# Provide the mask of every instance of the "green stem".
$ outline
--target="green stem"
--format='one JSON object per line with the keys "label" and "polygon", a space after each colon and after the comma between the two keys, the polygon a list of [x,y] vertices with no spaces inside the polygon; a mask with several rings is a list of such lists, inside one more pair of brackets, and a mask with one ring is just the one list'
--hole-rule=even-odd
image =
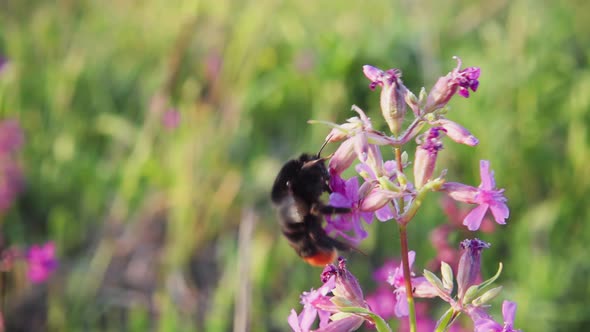
{"label": "green stem", "polygon": [[[399,228],[401,247],[401,251],[403,270],[404,280],[409,311],[410,328],[410,332],[417,332],[417,327],[415,309],[411,279],[409,261],[409,253],[407,237],[407,222],[405,223],[400,223]],[[397,147],[394,150],[399,173],[403,173],[403,169],[401,149]],[[399,200],[400,211],[404,211],[404,201],[403,198]]]}
{"label": "green stem", "polygon": [[[402,156],[401,150],[399,147],[395,147],[394,150],[397,166],[399,172],[402,173],[403,173],[403,169]],[[399,203],[400,211],[404,211],[405,207],[404,204],[404,200],[402,197],[400,200],[399,198]]]}
{"label": "green stem", "polygon": [[407,238],[407,227],[404,223],[404,225],[399,225],[400,238],[401,246],[401,252],[403,269],[404,281],[405,285],[409,311],[410,328],[410,332],[416,332],[417,328],[414,299],[413,296],[413,290],[411,282],[411,278],[408,253],[409,254]]}

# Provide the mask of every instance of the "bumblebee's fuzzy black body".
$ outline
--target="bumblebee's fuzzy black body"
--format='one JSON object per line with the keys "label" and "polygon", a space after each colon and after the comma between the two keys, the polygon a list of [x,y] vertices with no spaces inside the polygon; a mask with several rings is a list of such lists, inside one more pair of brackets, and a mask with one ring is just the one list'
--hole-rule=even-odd
{"label": "bumblebee's fuzzy black body", "polygon": [[322,158],[313,155],[303,154],[299,158],[288,161],[282,168],[277,176],[272,189],[271,198],[277,208],[282,232],[300,257],[312,265],[324,265],[331,262],[336,256],[336,249],[345,250],[350,248],[350,246],[328,236],[322,227],[323,215],[338,213],[346,213],[351,211],[347,208],[340,208],[323,204],[319,199],[324,192],[331,192],[329,185],[330,176]]}

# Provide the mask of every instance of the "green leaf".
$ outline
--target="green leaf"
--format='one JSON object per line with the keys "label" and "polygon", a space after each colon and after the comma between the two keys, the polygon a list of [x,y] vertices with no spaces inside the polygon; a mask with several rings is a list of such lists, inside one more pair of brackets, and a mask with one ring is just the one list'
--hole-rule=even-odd
{"label": "green leaf", "polygon": [[497,272],[494,276],[478,285],[474,285],[469,288],[466,292],[462,300],[462,303],[470,303],[474,299],[479,297],[483,294],[487,287],[491,285],[500,275],[502,270],[502,263],[499,263],[499,268]]}
{"label": "green leaf", "polygon": [[480,306],[489,302],[495,298],[502,290],[503,286],[498,286],[487,291],[482,295],[474,300],[473,301],[473,305],[478,306]]}
{"label": "green leaf", "polygon": [[443,283],[435,274],[427,270],[424,270],[423,273],[424,277],[435,287],[437,288],[444,293],[445,293],[445,291]]}
{"label": "green leaf", "polygon": [[473,299],[479,295],[479,287],[476,285],[472,285],[474,286],[470,286],[463,297],[462,302],[465,303],[469,303]]}
{"label": "green leaf", "polygon": [[365,318],[369,317],[374,323],[377,331],[382,332],[391,332],[391,329],[384,319],[378,315],[369,310],[368,309],[356,306],[348,306],[342,307],[338,306],[342,313],[350,313],[357,314]]}
{"label": "green leaf", "polygon": [[442,332],[446,330],[453,316],[454,311],[453,311],[452,307],[445,312],[437,322],[435,332]]}
{"label": "green leaf", "polygon": [[351,308],[358,307],[357,305],[346,298],[345,298],[341,296],[335,296],[330,299],[330,300],[333,304],[340,308]]}
{"label": "green leaf", "polygon": [[480,288],[478,289],[483,289],[490,285],[491,284],[500,276],[503,266],[501,262],[500,261],[499,266],[497,273],[494,276],[487,280],[483,282],[478,286]]}
{"label": "green leaf", "polygon": [[453,272],[451,267],[447,263],[443,261],[442,263],[441,261],[441,271],[443,279],[443,286],[449,293],[452,292],[453,288]]}

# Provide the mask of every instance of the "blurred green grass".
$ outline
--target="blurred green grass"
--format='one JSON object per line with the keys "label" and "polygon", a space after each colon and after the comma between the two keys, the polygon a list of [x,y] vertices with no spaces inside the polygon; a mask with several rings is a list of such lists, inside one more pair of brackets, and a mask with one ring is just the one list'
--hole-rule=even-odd
{"label": "blurred green grass", "polygon": [[[308,118],[341,122],[350,116],[350,104],[358,104],[377,120],[378,96],[370,91],[360,68],[364,64],[403,69],[405,85],[416,91],[454,68],[453,54],[462,57],[465,65],[482,67],[481,88],[468,100],[453,100],[451,118],[467,126],[482,142],[474,149],[447,144],[440,164],[449,169],[449,178],[478,184],[478,159],[491,159],[499,187],[505,187],[512,213],[507,226],[483,238],[494,245],[484,257],[486,271],[492,274],[499,260],[505,264],[503,297],[518,302],[517,326],[530,331],[572,331],[590,328],[587,244],[590,240],[589,211],[586,198],[590,193],[589,89],[590,7],[585,1],[554,2],[518,1],[479,2],[459,1],[341,1],[337,2],[263,1],[24,1],[8,0],[0,3],[0,54],[7,56],[11,65],[0,75],[0,115],[19,119],[28,137],[22,157],[28,189],[2,221],[4,236],[9,242],[27,244],[54,238],[60,251],[61,266],[58,275],[43,290],[29,288],[19,277],[13,278],[4,296],[7,324],[56,331],[230,330],[283,331],[290,308],[298,308],[299,292],[318,286],[320,271],[300,263],[279,232],[267,196],[276,172],[284,161],[304,151],[317,151],[328,129],[306,124]],[[365,285],[370,285],[370,270],[399,253],[395,224],[371,224],[369,238],[362,248],[370,257],[352,256],[349,264]],[[433,196],[410,229],[410,246],[418,252],[418,272],[432,253],[427,231],[445,221]],[[176,130],[166,130],[159,119],[167,108],[179,109],[182,121]]]}

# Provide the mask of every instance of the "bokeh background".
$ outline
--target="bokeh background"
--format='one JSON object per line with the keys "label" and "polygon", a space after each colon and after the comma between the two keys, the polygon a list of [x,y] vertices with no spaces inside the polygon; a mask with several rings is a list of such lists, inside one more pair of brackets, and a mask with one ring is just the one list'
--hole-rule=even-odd
{"label": "bokeh background", "polygon": [[[351,115],[350,106],[356,103],[378,122],[378,93],[370,91],[361,65],[403,69],[405,85],[416,92],[456,66],[451,56],[461,56],[466,66],[481,66],[480,89],[468,99],[454,98],[450,118],[469,128],[481,141],[476,149],[447,143],[438,166],[449,170],[449,178],[476,185],[479,181],[478,159],[491,160],[499,187],[505,188],[512,214],[507,225],[490,234],[475,234],[494,244],[484,255],[484,275],[492,276],[500,260],[505,266],[500,282],[505,287],[492,312],[498,315],[503,297],[518,302],[516,326],[531,331],[581,331],[590,328],[590,263],[589,248],[590,140],[588,131],[590,96],[590,4],[586,1],[427,1],[325,1],[259,0],[255,1],[7,0],[0,1],[0,55],[9,61],[0,74],[0,114],[3,119],[18,119],[26,136],[19,158],[25,174],[25,189],[1,218],[3,242],[17,247],[54,240],[58,251],[59,267],[50,280],[40,285],[30,285],[20,264],[2,274],[2,308],[8,331],[286,331],[290,308],[300,309],[299,293],[320,285],[318,269],[303,264],[280,234],[268,195],[275,175],[285,161],[305,151],[316,152],[329,130],[323,126],[306,124],[308,118],[342,122]],[[360,247],[368,255],[349,254],[349,266],[369,293],[374,287],[370,273],[387,259],[400,256],[396,224],[375,222],[368,228],[370,236]],[[410,226],[410,247],[418,252],[415,270],[420,272],[435,253],[428,236],[433,227],[448,222],[440,207],[440,196],[433,194]],[[456,234],[455,243],[471,234]]]}

